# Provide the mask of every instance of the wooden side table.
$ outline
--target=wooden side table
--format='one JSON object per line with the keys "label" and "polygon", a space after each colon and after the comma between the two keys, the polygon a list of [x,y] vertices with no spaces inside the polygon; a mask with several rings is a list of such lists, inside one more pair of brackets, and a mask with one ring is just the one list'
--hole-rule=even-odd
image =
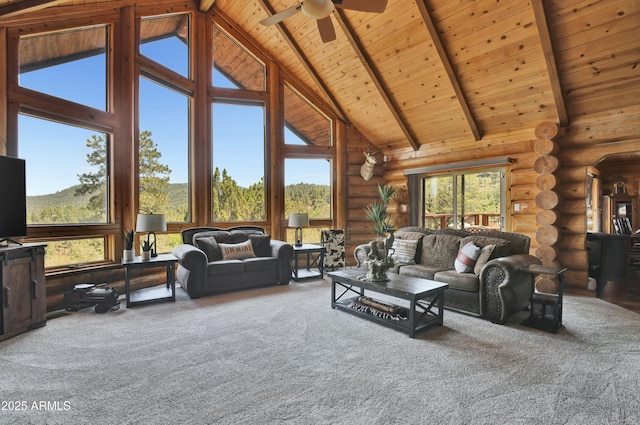
{"label": "wooden side table", "polygon": [[[521,323],[526,326],[553,333],[556,333],[562,329],[562,303],[563,293],[562,274],[568,269],[559,267],[549,267],[535,264],[522,267],[519,269],[526,272],[531,275],[530,317]],[[535,281],[537,275],[552,275],[557,276],[559,284],[556,293],[544,293],[535,291]]]}
{"label": "wooden side table", "polygon": [[[293,245],[294,254],[292,271],[294,280],[297,281],[304,279],[315,278],[324,278],[324,256],[327,249],[323,246],[312,244],[304,244],[301,246],[297,246]],[[299,259],[299,255],[306,255],[306,269],[300,269]]]}
{"label": "wooden side table", "polygon": [[[175,302],[175,266],[177,259],[173,254],[161,254],[148,260],[143,260],[138,256],[130,261],[123,261],[122,264],[125,269],[125,284],[126,306],[128,308],[134,305],[144,304],[153,302],[168,301]],[[167,277],[166,287],[162,285],[135,291],[131,291],[130,278],[130,271],[136,269],[154,268],[155,267],[166,267]]]}

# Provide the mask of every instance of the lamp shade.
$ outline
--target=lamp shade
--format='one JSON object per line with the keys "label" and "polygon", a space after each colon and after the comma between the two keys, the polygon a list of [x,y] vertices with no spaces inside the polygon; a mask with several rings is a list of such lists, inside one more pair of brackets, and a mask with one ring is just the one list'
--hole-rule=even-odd
{"label": "lamp shade", "polygon": [[292,213],[289,217],[288,223],[288,227],[308,227],[309,225],[309,221],[308,214],[306,213],[298,213],[296,214]]}
{"label": "lamp shade", "polygon": [[165,231],[167,230],[166,225],[165,214],[138,214],[137,218],[136,229],[137,232],[148,232]]}

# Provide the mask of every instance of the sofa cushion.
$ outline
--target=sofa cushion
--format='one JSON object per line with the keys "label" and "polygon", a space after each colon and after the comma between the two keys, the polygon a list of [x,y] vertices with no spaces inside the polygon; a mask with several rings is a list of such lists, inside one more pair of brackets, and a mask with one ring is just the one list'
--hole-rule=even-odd
{"label": "sofa cushion", "polygon": [[417,246],[419,241],[416,239],[412,240],[398,239],[394,239],[392,247],[394,250],[392,257],[394,260],[396,262],[408,264],[415,264],[415,258]]}
{"label": "sofa cushion", "polygon": [[214,236],[205,237],[193,238],[194,245],[205,253],[209,262],[222,260],[222,254],[216,240]]}
{"label": "sofa cushion", "polygon": [[482,269],[486,263],[490,260],[496,245],[490,244],[482,248],[477,259],[473,270],[476,275],[479,275]]}
{"label": "sofa cushion", "polygon": [[243,242],[230,244],[222,243],[218,243],[222,254],[223,260],[231,260],[236,259],[240,260],[248,258],[252,258],[256,257],[252,245],[251,240],[247,240]]}
{"label": "sofa cushion", "polygon": [[476,261],[480,253],[481,248],[471,242],[464,244],[463,246],[462,243],[454,263],[455,270],[460,273],[468,273],[473,272]]}
{"label": "sofa cushion", "polygon": [[257,257],[244,260],[245,272],[259,272],[264,271],[264,272],[272,270],[278,268],[278,262],[277,258],[273,257]]}
{"label": "sofa cushion", "polygon": [[396,233],[395,234],[395,239],[412,240],[418,240],[424,237],[425,233],[418,232],[412,231],[400,231]]}
{"label": "sofa cushion", "polygon": [[221,275],[230,274],[237,274],[245,272],[245,262],[242,260],[221,260],[219,261],[209,262],[207,266],[207,271],[209,276]]}
{"label": "sofa cushion", "polygon": [[446,234],[433,234],[422,237],[422,253],[420,263],[425,266],[438,267],[442,268],[446,270],[450,270],[454,268],[454,262],[459,250],[461,236]]}
{"label": "sofa cushion", "polygon": [[272,256],[271,244],[271,235],[250,234],[249,239],[252,243],[254,254],[255,252],[256,257],[268,257]]}
{"label": "sofa cushion", "polygon": [[243,242],[249,239],[248,234],[244,231],[236,231],[216,230],[210,231],[200,232],[193,235],[194,245],[196,244],[195,240],[199,238],[210,237],[214,237],[218,243],[225,243],[230,244]]}
{"label": "sofa cushion", "polygon": [[447,270],[446,268],[438,267],[427,266],[419,264],[414,265],[404,265],[399,268],[399,274],[408,276],[417,277],[425,279],[434,280],[434,275],[438,272],[445,270]]}
{"label": "sofa cushion", "polygon": [[491,244],[496,246],[490,258],[491,259],[501,257],[510,256],[510,242],[504,239],[497,238],[484,236],[480,235],[472,235],[466,237],[460,241],[461,245],[465,245],[467,243],[472,242],[476,245],[482,248],[486,246]]}
{"label": "sofa cushion", "polygon": [[479,277],[473,273],[460,273],[453,270],[446,270],[435,273],[433,280],[440,282],[449,284],[449,289],[453,289],[472,292],[479,292]]}

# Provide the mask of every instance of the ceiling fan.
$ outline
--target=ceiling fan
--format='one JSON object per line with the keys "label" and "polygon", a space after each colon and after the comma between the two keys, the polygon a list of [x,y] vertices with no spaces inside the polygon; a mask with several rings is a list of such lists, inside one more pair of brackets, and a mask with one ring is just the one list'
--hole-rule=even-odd
{"label": "ceiling fan", "polygon": [[267,26],[275,24],[301,11],[310,18],[317,20],[318,29],[323,42],[328,42],[333,41],[336,37],[335,30],[331,21],[330,15],[335,9],[335,7],[352,10],[376,13],[380,13],[385,10],[388,0],[304,0],[297,5],[288,8],[265,19],[260,22],[263,25]]}

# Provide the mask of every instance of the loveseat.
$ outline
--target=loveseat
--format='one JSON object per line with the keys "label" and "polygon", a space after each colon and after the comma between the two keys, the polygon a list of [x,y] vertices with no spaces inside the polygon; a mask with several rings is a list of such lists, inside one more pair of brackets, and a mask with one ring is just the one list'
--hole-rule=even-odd
{"label": "loveseat", "polygon": [[288,284],[291,278],[291,261],[293,257],[293,247],[284,241],[274,240],[265,233],[263,228],[255,226],[238,226],[226,229],[211,227],[201,227],[186,229],[181,232],[183,243],[172,250],[179,263],[177,273],[179,282],[192,299],[206,295],[275,284]]}
{"label": "loveseat", "polygon": [[[445,308],[461,311],[488,319],[495,323],[504,324],[511,315],[528,307],[531,293],[531,275],[519,269],[530,264],[541,264],[537,258],[529,254],[530,238],[524,235],[509,232],[495,231],[486,231],[471,233],[464,230],[446,229],[436,231],[419,227],[404,227],[395,232],[393,246],[395,250],[393,256],[396,264],[392,272],[446,283],[450,286],[445,291]],[[362,267],[370,251],[368,243],[356,247],[354,254],[358,267]]]}

